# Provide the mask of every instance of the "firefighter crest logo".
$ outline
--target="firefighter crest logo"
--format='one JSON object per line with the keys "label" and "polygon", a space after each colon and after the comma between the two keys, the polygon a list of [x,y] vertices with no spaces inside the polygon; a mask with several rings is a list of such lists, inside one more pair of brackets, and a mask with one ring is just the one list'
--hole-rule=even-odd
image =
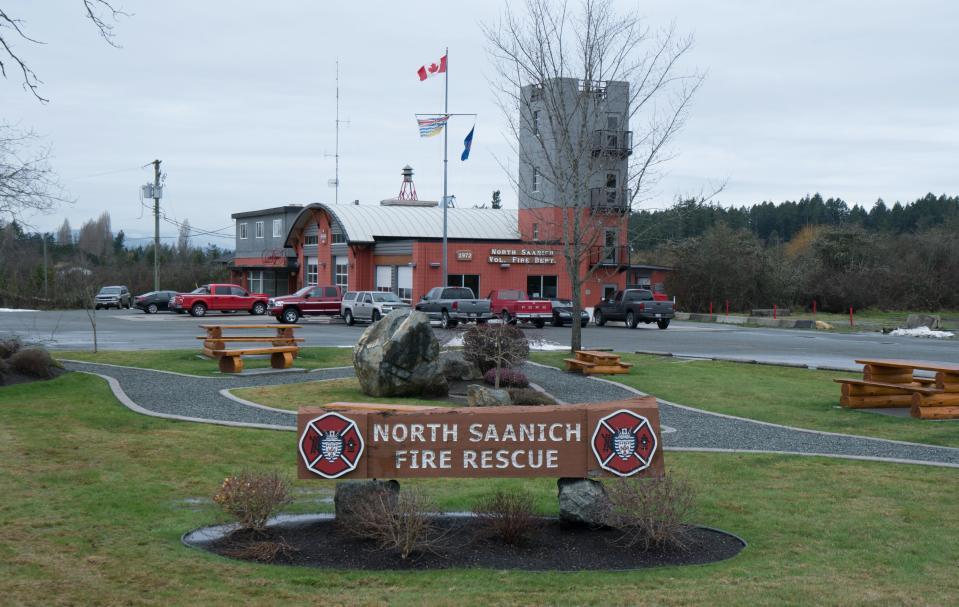
{"label": "firefighter crest logo", "polygon": [[354,421],[338,413],[330,412],[313,419],[308,423],[300,438],[299,450],[304,463],[311,472],[328,479],[337,478],[352,471],[356,468],[364,448],[363,439]]}
{"label": "firefighter crest logo", "polygon": [[592,449],[600,468],[622,477],[630,476],[650,466],[657,447],[657,438],[647,418],[628,410],[619,410],[599,420],[592,438]]}

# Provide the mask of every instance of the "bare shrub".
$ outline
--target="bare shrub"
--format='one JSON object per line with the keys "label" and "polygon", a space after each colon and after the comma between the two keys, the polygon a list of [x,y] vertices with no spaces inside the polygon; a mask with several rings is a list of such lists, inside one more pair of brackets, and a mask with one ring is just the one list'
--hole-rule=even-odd
{"label": "bare shrub", "polygon": [[61,367],[59,363],[53,359],[47,350],[41,347],[31,347],[18,350],[9,358],[10,367],[22,374],[44,379],[53,378]]}
{"label": "bare shrub", "polygon": [[482,499],[476,504],[474,511],[487,534],[506,544],[522,544],[539,524],[539,518],[534,515],[534,502],[532,496],[524,491],[498,491]]}
{"label": "bare shrub", "polygon": [[17,337],[12,337],[6,339],[0,340],[0,359],[7,359],[22,348],[22,341]]}
{"label": "bare shrub", "polygon": [[687,526],[684,522],[693,507],[694,495],[691,486],[685,481],[667,475],[662,478],[622,478],[605,484],[609,505],[604,517],[605,524],[618,530],[622,533],[615,543],[628,548],[640,546],[644,549],[673,547],[685,549]]}
{"label": "bare shrub", "polygon": [[529,388],[510,388],[508,391],[513,405],[533,406],[556,405],[557,403],[553,398],[546,394],[537,390]]}
{"label": "bare shrub", "polygon": [[288,489],[288,482],[276,472],[267,473],[248,471],[243,471],[226,478],[212,500],[236,520],[242,530],[263,531],[269,518],[279,507],[291,502]]}
{"label": "bare shrub", "polygon": [[224,555],[234,558],[269,563],[276,562],[278,558],[288,559],[299,550],[281,538],[276,541],[265,540],[263,541],[256,541],[246,545],[239,545],[224,551]]}
{"label": "bare shrub", "polygon": [[526,388],[529,384],[529,380],[523,372],[515,369],[502,369],[491,369],[484,374],[484,380],[487,384],[496,385],[498,380],[499,386],[503,387]]}
{"label": "bare shrub", "polygon": [[[511,367],[523,363],[529,356],[529,347],[527,339],[522,330],[512,325],[504,324],[485,324],[470,327],[464,334],[464,358],[476,364],[484,374],[493,369],[499,369]],[[498,381],[493,385],[499,389]]]}
{"label": "bare shrub", "polygon": [[430,513],[436,511],[435,505],[427,496],[416,490],[403,490],[398,497],[390,491],[376,491],[369,499],[356,505],[348,518],[343,520],[346,530],[359,537],[374,541],[381,550],[396,550],[404,560],[417,553],[436,552],[443,544],[446,532],[436,526]]}

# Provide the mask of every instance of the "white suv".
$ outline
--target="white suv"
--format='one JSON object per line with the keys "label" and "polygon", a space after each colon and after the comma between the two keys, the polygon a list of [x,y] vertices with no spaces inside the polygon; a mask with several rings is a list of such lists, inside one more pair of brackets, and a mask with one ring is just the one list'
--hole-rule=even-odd
{"label": "white suv", "polygon": [[356,321],[366,321],[375,322],[392,311],[398,309],[409,309],[410,305],[402,300],[395,294],[391,292],[366,291],[350,292],[343,295],[340,312],[347,325],[354,325]]}

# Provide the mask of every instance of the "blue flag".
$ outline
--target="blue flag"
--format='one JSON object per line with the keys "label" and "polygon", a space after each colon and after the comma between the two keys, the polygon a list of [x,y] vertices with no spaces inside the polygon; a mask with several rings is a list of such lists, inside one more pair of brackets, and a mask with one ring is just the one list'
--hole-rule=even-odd
{"label": "blue flag", "polygon": [[464,150],[461,155],[461,161],[464,161],[468,159],[471,150],[472,142],[475,128],[475,124],[464,140]]}

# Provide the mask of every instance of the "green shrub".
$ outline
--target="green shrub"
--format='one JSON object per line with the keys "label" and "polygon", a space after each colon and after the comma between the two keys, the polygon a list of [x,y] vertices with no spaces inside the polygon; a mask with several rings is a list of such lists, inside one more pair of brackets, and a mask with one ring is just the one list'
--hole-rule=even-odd
{"label": "green shrub", "polygon": [[276,472],[265,473],[248,471],[243,471],[226,478],[213,498],[214,502],[235,519],[241,529],[245,530],[262,531],[265,527],[268,520],[279,508],[291,501],[289,494],[287,481]]}
{"label": "green shrub", "polygon": [[17,350],[9,359],[9,364],[11,368],[22,374],[43,379],[53,378],[61,367],[59,363],[54,360],[46,349],[41,347],[30,347]]}

